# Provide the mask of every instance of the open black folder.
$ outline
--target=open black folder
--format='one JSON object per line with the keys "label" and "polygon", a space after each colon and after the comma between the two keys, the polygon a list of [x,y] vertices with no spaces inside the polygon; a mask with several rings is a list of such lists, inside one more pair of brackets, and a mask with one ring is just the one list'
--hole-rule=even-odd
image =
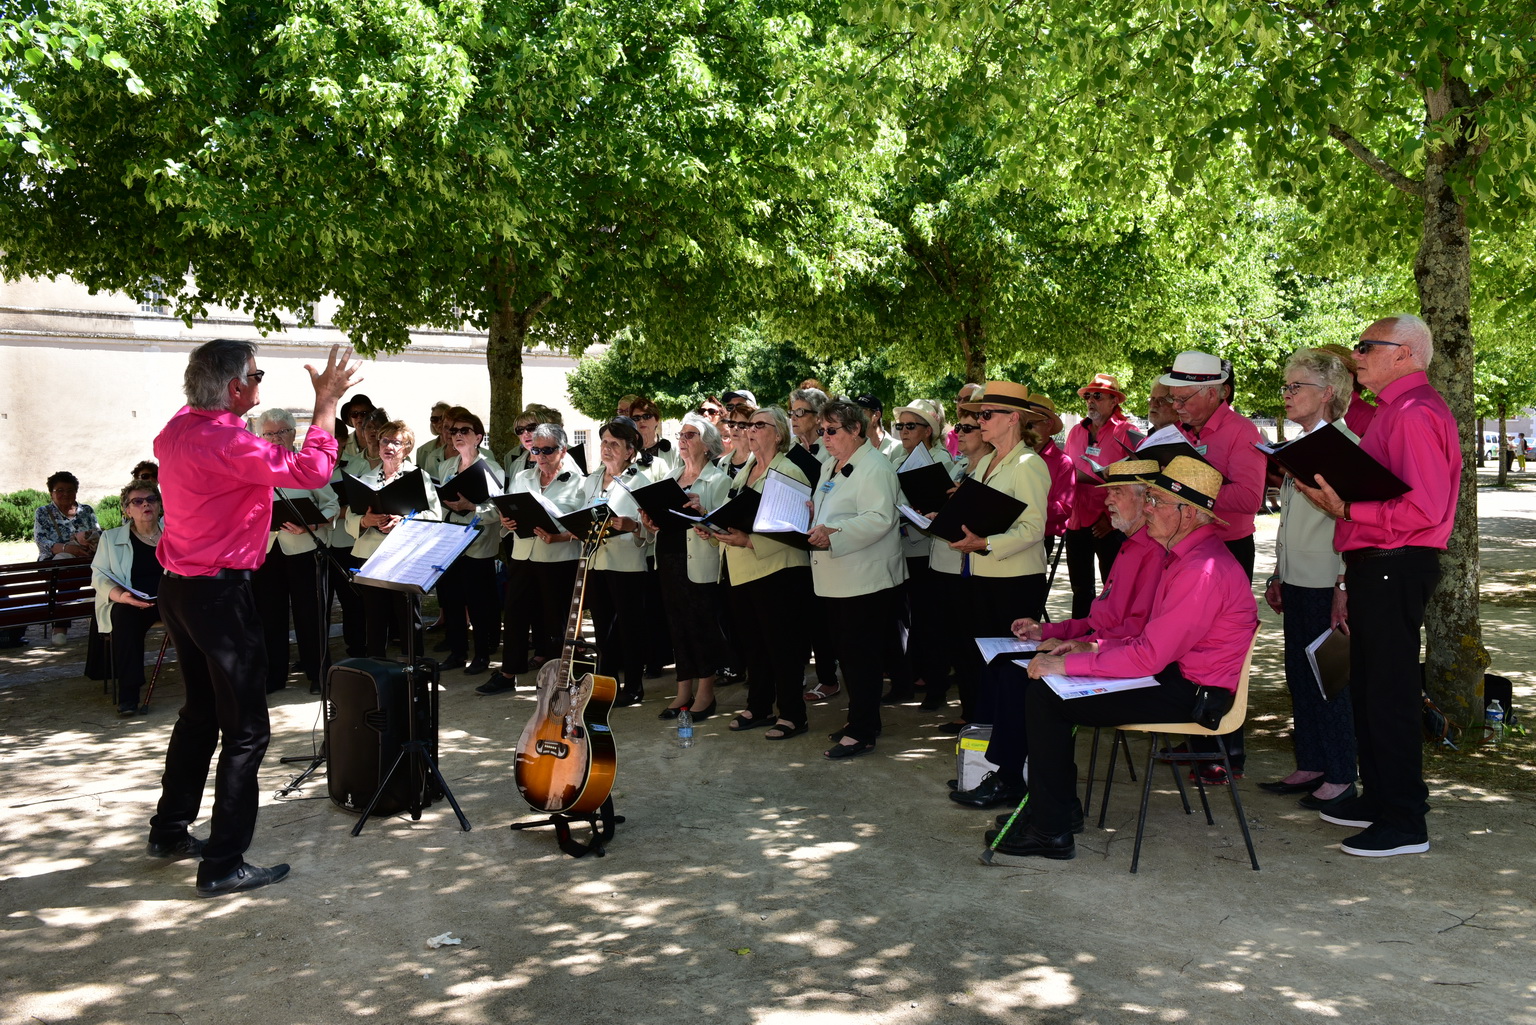
{"label": "open black folder", "polygon": [[558,511],[552,513],[547,501],[529,491],[503,495],[494,495],[489,498],[501,515],[516,522],[515,535],[523,539],[534,537],[538,527],[553,535],[565,532],[567,528],[557,520]]}
{"label": "open black folder", "polygon": [[[695,521],[715,533],[721,533],[733,529],[746,533],[751,532],[761,497],[758,492],[750,488],[743,488],[720,507]],[[677,514],[691,520],[691,515],[684,513]]]}
{"label": "open black folder", "polygon": [[437,487],[439,498],[445,501],[454,501],[464,498],[478,505],[487,501],[492,494],[499,493],[503,486],[500,476],[482,457],[466,469],[456,474],[445,483]]}
{"label": "open black folder", "polygon": [[376,488],[343,470],[342,481],[345,503],[352,512],[362,514],[373,512],[404,516],[429,508],[426,490],[427,484],[426,474],[418,468],[404,473],[383,488]]}
{"label": "open black folder", "polygon": [[675,510],[681,511],[687,504],[690,497],[674,478],[667,477],[631,491],[632,497],[659,529],[671,529],[688,526],[688,521],[669,514]]}
{"label": "open black folder", "polygon": [[984,484],[972,477],[965,477],[928,527],[928,532],[947,541],[956,542],[963,539],[962,525],[978,536],[985,537],[1005,532],[1027,507],[1026,503]]}
{"label": "open black folder", "polygon": [[316,526],[327,523],[330,519],[323,514],[313,500],[305,495],[286,498],[274,497],[271,525],[271,530],[280,530],[285,523],[291,522]]}
{"label": "open black folder", "polygon": [[941,509],[949,499],[949,491],[956,486],[946,467],[938,463],[930,463],[915,469],[898,472],[898,481],[908,504],[919,512],[932,513]]}
{"label": "open black folder", "polygon": [[1333,424],[1325,424],[1308,434],[1277,446],[1255,443],[1260,450],[1273,457],[1278,464],[1299,481],[1314,487],[1316,475],[1321,474],[1344,502],[1385,501],[1402,495],[1410,490],[1409,486],[1364,450]]}

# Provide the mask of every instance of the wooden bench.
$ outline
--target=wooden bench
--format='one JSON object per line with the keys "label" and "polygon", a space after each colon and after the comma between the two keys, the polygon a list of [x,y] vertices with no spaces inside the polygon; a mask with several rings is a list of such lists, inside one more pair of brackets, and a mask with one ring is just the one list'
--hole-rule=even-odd
{"label": "wooden bench", "polygon": [[91,559],[85,556],[38,562],[0,565],[0,631],[94,617],[94,592],[91,579]]}

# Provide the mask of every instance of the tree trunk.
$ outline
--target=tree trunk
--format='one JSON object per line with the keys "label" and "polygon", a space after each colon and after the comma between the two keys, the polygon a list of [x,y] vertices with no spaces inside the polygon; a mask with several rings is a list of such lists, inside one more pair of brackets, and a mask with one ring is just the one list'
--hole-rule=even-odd
{"label": "tree trunk", "polygon": [[985,329],[979,316],[971,315],[962,318],[956,327],[957,336],[960,343],[964,360],[965,381],[985,384],[988,379],[986,373],[986,365],[987,361]]}
{"label": "tree trunk", "polygon": [[1480,468],[1485,465],[1484,444],[1483,438],[1485,431],[1485,418],[1479,417],[1477,421],[1478,442],[1477,445],[1477,464]]}
{"label": "tree trunk", "polygon": [[1276,437],[1275,439],[1277,443],[1284,442],[1286,438],[1285,430],[1286,418],[1283,405],[1275,417],[1276,427]]}
{"label": "tree trunk", "polygon": [[1505,402],[1501,401],[1497,405],[1498,421],[1497,442],[1495,446],[1495,454],[1497,462],[1497,486],[1502,487],[1508,486],[1508,474],[1509,462],[1507,446],[1507,408]]}
{"label": "tree trunk", "polygon": [[489,290],[494,305],[490,318],[486,357],[490,381],[491,407],[488,428],[492,450],[498,458],[513,448],[517,440],[514,430],[516,416],[523,408],[523,376],[521,362],[529,323],[535,313],[514,307],[511,299],[512,288],[503,275],[498,261]]}
{"label": "tree trunk", "polygon": [[[1474,343],[1470,327],[1470,239],[1462,202],[1454,190],[1454,178],[1470,174],[1470,117],[1464,116],[1457,123],[1460,130],[1451,143],[1429,145],[1425,167],[1423,229],[1414,269],[1422,313],[1434,336],[1435,358],[1429,370],[1430,379],[1446,400],[1459,425],[1463,464],[1457,512],[1447,552],[1441,558],[1442,578],[1426,614],[1426,685],[1433,699],[1451,720],[1469,728],[1479,728],[1482,718],[1482,677],[1489,660],[1481,638],[1479,614],[1479,542],[1475,461],[1480,438],[1475,437]],[[1465,84],[1447,77],[1444,86],[1427,94],[1428,138],[1436,140],[1439,127],[1453,108],[1471,108]]]}

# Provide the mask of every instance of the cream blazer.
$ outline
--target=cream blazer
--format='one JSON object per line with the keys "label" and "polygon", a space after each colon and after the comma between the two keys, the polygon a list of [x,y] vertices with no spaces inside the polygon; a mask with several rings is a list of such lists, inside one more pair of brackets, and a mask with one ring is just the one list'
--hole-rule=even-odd
{"label": "cream blazer", "polygon": [[[626,488],[637,489],[652,481],[645,470],[633,463],[623,471],[623,487],[616,479],[605,493],[602,486],[604,470],[600,464],[585,480],[582,500],[578,508],[593,504],[605,498],[612,514],[638,520],[639,507]],[[647,568],[647,545],[643,530],[632,533],[611,536],[601,545],[588,563],[588,569],[622,572],[644,572]]]}
{"label": "cream blazer", "polygon": [[856,597],[895,587],[908,577],[897,525],[899,515],[895,507],[901,495],[896,473],[889,460],[871,445],[863,444],[853,453],[842,472],[833,472],[834,461],[826,463],[812,494],[812,527],[823,525],[838,528],[830,536],[830,548],[811,552],[812,577],[816,594],[825,597]]}
{"label": "cream blazer", "polygon": [[[723,546],[731,586],[743,584],[764,578],[781,569],[808,566],[810,561],[810,553],[760,534],[751,534],[752,548]],[[768,469],[777,471],[803,483],[811,483],[797,465],[784,454],[780,453],[770,463]],[[743,488],[756,458],[750,455],[747,460],[739,469],[732,488],[713,506],[705,503],[706,509],[711,511],[724,503],[730,495]],[[761,493],[766,474],[751,487]]]}
{"label": "cream blazer", "polygon": [[[518,473],[507,488],[507,493],[539,493],[562,513],[570,513],[583,506],[586,478],[572,465],[564,467],[547,488],[540,488],[537,466]],[[511,559],[544,563],[571,561],[580,557],[581,542],[574,540],[566,542],[548,543],[536,537],[519,538],[514,535],[511,544]]]}
{"label": "cream blazer", "polygon": [[[472,512],[460,512],[442,509],[443,522],[469,524],[478,516],[477,537],[459,557],[465,558],[484,559],[493,558],[499,554],[499,544],[503,531],[501,527],[497,508],[489,499],[478,504]],[[440,483],[445,484],[455,476],[458,470],[459,458],[455,451],[452,458],[439,463],[437,476]],[[499,474],[500,468],[492,459],[486,458],[487,465]],[[489,490],[494,494],[496,486],[495,480],[489,482]],[[437,499],[436,492],[429,488],[433,498]]]}
{"label": "cream blazer", "polygon": [[[1005,532],[987,537],[991,554],[972,553],[970,561],[972,575],[984,577],[1013,577],[1046,573],[1046,563],[1043,545],[1050,479],[1048,467],[1043,459],[1021,440],[1011,451],[1001,456],[995,451],[982,458],[970,476],[1025,503],[1027,507]],[[987,472],[999,461],[998,470],[988,479]]]}
{"label": "cream blazer", "polygon": [[[349,508],[345,515],[346,530],[356,539],[352,551],[355,558],[364,559],[372,556],[387,536],[375,527],[363,528],[360,523],[361,514],[352,512]],[[428,509],[418,513],[419,518],[441,521],[443,509],[429,477],[426,483]],[[384,482],[382,467],[358,478],[375,486],[382,486]],[[400,474],[417,468],[408,460],[401,463]]]}

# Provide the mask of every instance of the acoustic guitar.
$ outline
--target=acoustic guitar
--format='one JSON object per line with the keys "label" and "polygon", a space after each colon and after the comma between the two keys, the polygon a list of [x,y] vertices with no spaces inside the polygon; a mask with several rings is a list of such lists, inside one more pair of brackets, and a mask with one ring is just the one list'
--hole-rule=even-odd
{"label": "acoustic guitar", "polygon": [[616,771],[616,749],[607,718],[617,696],[617,679],[596,674],[595,654],[580,638],[589,560],[609,535],[610,514],[605,509],[595,517],[581,550],[560,659],[541,666],[537,678],[537,705],[519,740],[515,763],[515,781],[520,793],[532,808],[549,813],[586,814],[597,811],[610,796]]}

